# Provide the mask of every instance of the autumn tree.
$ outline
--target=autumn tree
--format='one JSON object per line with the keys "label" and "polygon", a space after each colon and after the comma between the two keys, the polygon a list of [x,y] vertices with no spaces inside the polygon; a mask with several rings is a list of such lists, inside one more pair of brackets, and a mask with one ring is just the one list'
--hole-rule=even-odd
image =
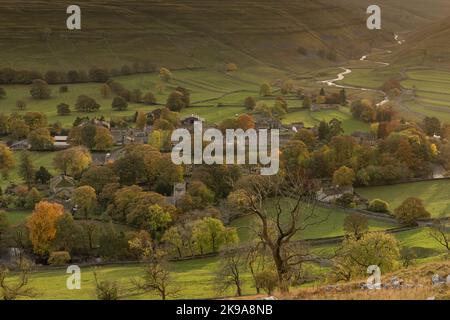
{"label": "autumn tree", "polygon": [[116,183],[118,179],[113,170],[108,166],[91,166],[81,175],[80,186],[90,186],[95,189],[96,193],[100,194],[104,187],[109,184]]}
{"label": "autumn tree", "polygon": [[91,155],[87,149],[82,147],[72,147],[72,148],[59,152],[56,155],[53,162],[55,167],[67,175],[67,174],[76,177],[80,176],[90,165],[92,161]]}
{"label": "autumn tree", "polygon": [[35,169],[29,152],[23,152],[21,154],[19,166],[19,173],[20,175],[27,184],[30,187],[33,183],[35,179]]}
{"label": "autumn tree", "polygon": [[259,92],[260,96],[264,97],[273,95],[272,94],[272,88],[270,84],[268,83],[264,83],[260,86],[260,90]]}
{"label": "autumn tree", "polygon": [[98,151],[103,151],[110,150],[114,145],[113,137],[112,136],[110,132],[107,128],[99,126],[97,126],[94,139],[94,149]]}
{"label": "autumn tree", "polygon": [[169,110],[177,112],[180,112],[183,108],[187,107],[186,106],[183,93],[179,91],[173,91],[169,96],[167,99],[166,106]]}
{"label": "autumn tree", "polygon": [[136,121],[136,128],[143,130],[146,127],[147,123],[147,115],[144,111],[140,110],[137,112]]}
{"label": "autumn tree", "polygon": [[37,254],[42,256],[47,255],[50,251],[54,240],[56,236],[56,226],[57,220],[64,214],[64,208],[62,205],[45,201],[41,201],[36,205],[32,215],[28,218],[27,223],[29,234],[33,247],[33,251]]}
{"label": "autumn tree", "polygon": [[337,250],[336,256],[333,260],[333,266],[332,275],[334,279],[338,281],[342,280],[346,281],[363,276],[367,273],[367,268],[372,265],[378,266],[383,273],[387,273],[396,269],[399,265],[400,253],[398,241],[392,235],[382,232],[370,232],[365,234],[359,239],[351,237],[347,238],[343,241],[342,247]]}
{"label": "autumn tree", "polygon": [[435,117],[428,117],[428,116],[423,119],[423,126],[425,133],[429,136],[440,135],[441,125],[441,123],[439,119]]}
{"label": "autumn tree", "polygon": [[25,198],[25,208],[29,209],[33,209],[37,203],[39,203],[42,199],[43,198],[40,192],[34,187],[28,192],[28,193]]}
{"label": "autumn tree", "polygon": [[209,252],[217,252],[221,246],[225,244],[229,245],[237,243],[239,239],[237,235],[236,229],[232,228],[228,228],[223,225],[222,221],[215,218],[209,217],[205,217],[197,222],[194,226],[192,236],[193,236],[193,240],[201,254]]}
{"label": "autumn tree", "polygon": [[69,115],[71,113],[70,106],[67,104],[65,103],[61,103],[57,105],[57,114],[61,116]]}
{"label": "autumn tree", "polygon": [[355,175],[354,170],[345,166],[342,166],[334,172],[332,180],[333,180],[333,184],[339,186],[351,186],[355,180]]}
{"label": "autumn tree", "polygon": [[33,99],[47,99],[50,97],[51,91],[50,87],[48,86],[47,82],[41,79],[35,79],[37,80],[33,80],[30,90],[30,94]]}
{"label": "autumn tree", "polygon": [[105,99],[110,97],[112,93],[111,87],[106,83],[105,83],[100,86],[100,92],[101,96]]}
{"label": "autumn tree", "polygon": [[152,92],[150,92],[150,91],[146,93],[143,98],[143,102],[148,105],[153,105],[157,103],[157,100],[155,96]]}
{"label": "autumn tree", "polygon": [[1,143],[0,144],[0,170],[4,179],[5,179],[9,176],[9,172],[14,168],[15,164],[15,160],[12,151],[5,144]]}
{"label": "autumn tree", "polygon": [[83,215],[85,219],[88,219],[89,215],[93,213],[97,206],[97,196],[94,188],[90,186],[82,186],[75,189],[72,196],[72,200],[73,204],[77,206],[79,212]]}
{"label": "autumn tree", "polygon": [[133,255],[139,260],[145,261],[149,260],[152,256],[153,252],[153,244],[152,239],[150,233],[144,230],[140,230],[139,232],[135,232],[131,238],[128,242],[129,248]]}
{"label": "autumn tree", "polygon": [[408,225],[416,225],[418,219],[425,218],[429,218],[431,215],[425,208],[422,200],[418,198],[413,197],[409,197],[403,201],[401,205],[394,210],[395,217],[403,224]]}
{"label": "autumn tree", "polygon": [[354,213],[352,214],[347,216],[344,220],[344,229],[345,233],[347,236],[355,238],[357,240],[361,239],[361,238],[368,230],[368,219],[364,216],[362,214]]}
{"label": "autumn tree", "polygon": [[170,251],[177,255],[180,258],[184,257],[183,256],[183,252],[185,245],[185,240],[183,239],[182,230],[181,232],[182,227],[178,225],[174,225],[167,229],[164,234],[162,238],[162,242],[168,245]]}
{"label": "autumn tree", "polygon": [[159,71],[159,76],[161,80],[165,82],[169,82],[171,80],[172,76],[172,74],[170,70],[166,68],[162,67]]}
{"label": "autumn tree", "polygon": [[253,97],[249,96],[250,97],[246,97],[244,101],[244,107],[248,110],[254,110],[256,106],[256,101]]}
{"label": "autumn tree", "polygon": [[92,112],[97,111],[100,109],[100,105],[92,98],[88,96],[84,95],[80,95],[77,99],[76,103],[75,104],[75,109],[79,112]]}
{"label": "autumn tree", "polygon": [[12,138],[16,140],[19,140],[27,137],[30,131],[30,127],[26,124],[24,120],[19,118],[12,118],[14,119],[10,119],[9,128]]}
{"label": "autumn tree", "polygon": [[46,128],[39,128],[30,132],[28,136],[28,142],[30,145],[32,150],[37,150],[41,151],[45,150],[49,150],[53,148],[54,141],[52,136],[50,135],[50,131]]}
{"label": "autumn tree", "polygon": [[119,111],[122,111],[127,109],[128,108],[128,104],[125,100],[125,99],[119,96],[115,96],[112,102],[112,109]]}
{"label": "autumn tree", "polygon": [[307,109],[311,108],[312,104],[312,102],[311,97],[310,97],[306,95],[305,95],[302,102],[302,108]]}

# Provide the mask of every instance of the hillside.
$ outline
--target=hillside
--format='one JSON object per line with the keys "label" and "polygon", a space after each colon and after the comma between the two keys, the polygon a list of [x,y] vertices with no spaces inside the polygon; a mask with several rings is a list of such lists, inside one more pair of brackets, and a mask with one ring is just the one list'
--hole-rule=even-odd
{"label": "hillside", "polygon": [[[391,39],[392,32],[386,29],[381,32],[371,32],[365,28],[365,10],[355,3],[307,0],[295,1],[262,0],[198,1],[148,1],[118,0],[101,2],[83,1],[78,2],[82,9],[82,31],[67,31],[65,25],[67,1],[36,1],[20,2],[7,0],[0,3],[1,18],[0,23],[0,55],[1,67],[6,67],[45,70],[51,69],[67,71],[73,68],[85,69],[94,65],[120,69],[125,64],[147,61],[156,66],[164,65],[174,68],[190,66],[216,66],[225,62],[235,62],[240,66],[273,66],[295,70],[322,66],[330,63],[330,59],[324,58],[323,54],[331,53],[341,59],[356,56],[370,47]],[[307,54],[298,54],[299,45],[307,49]],[[322,50],[322,58],[317,55]]]}
{"label": "hillside", "polygon": [[450,16],[440,21],[433,23],[422,29],[412,33],[406,37],[406,42],[401,47],[394,55],[394,62],[396,65],[409,66],[441,67],[448,68],[450,60],[449,51],[450,53]]}
{"label": "hillside", "polygon": [[[298,289],[287,296],[280,296],[281,299],[315,299],[350,300],[442,300],[446,300],[450,299],[450,290],[448,284],[433,285],[432,280],[432,276],[437,274],[443,282],[450,273],[450,265],[448,261],[444,261],[412,266],[381,276],[381,282],[384,287],[379,290],[364,290],[359,287],[367,280],[365,279],[351,283],[332,285],[322,285],[309,288]],[[400,284],[395,282],[400,280]]]}

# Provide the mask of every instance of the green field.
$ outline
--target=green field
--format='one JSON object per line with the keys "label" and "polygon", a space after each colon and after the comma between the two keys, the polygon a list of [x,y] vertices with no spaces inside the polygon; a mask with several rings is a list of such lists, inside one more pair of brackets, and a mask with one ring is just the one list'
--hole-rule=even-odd
{"label": "green field", "polygon": [[[177,86],[182,86],[191,91],[191,107],[182,110],[181,115],[185,116],[195,114],[205,119],[207,123],[215,124],[227,118],[233,118],[237,115],[245,113],[244,102],[245,98],[249,96],[259,99],[259,84],[271,80],[267,73],[267,69],[255,68],[250,71],[237,71],[231,75],[214,71],[174,71],[172,79],[163,92],[154,91],[156,84],[161,81],[156,73],[151,73],[117,77],[115,79],[124,85],[128,90],[140,89],[144,94],[149,91],[154,92],[158,103],[165,104],[168,96]],[[94,83],[68,85],[70,91],[66,93],[59,93],[59,85],[52,85],[52,98],[45,100],[33,100],[29,95],[29,86],[19,85],[4,86],[7,93],[6,98],[2,100],[3,107],[1,111],[6,114],[18,111],[15,106],[16,100],[22,100],[26,102],[28,110],[39,110],[47,115],[49,122],[59,122],[65,127],[70,127],[77,116],[99,117],[104,116],[108,119],[115,116],[129,116],[138,110],[150,111],[161,106],[147,106],[143,104],[129,103],[128,110],[124,111],[114,111],[111,107],[112,97],[106,99],[101,96],[100,91],[101,84]],[[330,121],[333,117],[343,122],[343,126],[347,134],[356,131],[368,131],[368,125],[353,118],[346,107],[339,110],[323,110],[318,112],[302,111],[294,111],[287,114],[282,120],[285,124],[302,121],[307,126],[314,126],[322,120]],[[93,97],[101,106],[99,111],[91,113],[80,113],[75,111],[74,107],[77,97],[82,94]],[[57,116],[56,107],[60,103],[66,103],[71,106],[72,114],[65,116]],[[289,107],[301,108],[302,100],[287,100]],[[287,74],[274,70],[271,76],[287,77]],[[274,98],[264,100],[269,105],[274,105]],[[225,106],[217,107],[220,103]],[[27,110],[19,112],[23,114]]]}
{"label": "green field", "polygon": [[[344,219],[349,215],[340,209],[329,209],[321,207],[316,207],[314,211],[314,217],[310,220],[318,223],[311,226],[294,236],[295,239],[312,239],[337,236],[340,236],[344,234],[343,226]],[[257,219],[252,216],[245,216],[232,221],[231,226],[236,227],[240,238],[241,242],[246,242],[256,237],[252,227]],[[376,220],[369,220],[369,227],[372,231],[392,228],[398,225]],[[275,210],[273,201],[268,201],[265,205],[268,214],[273,214]],[[288,203],[286,201],[283,206],[288,207]],[[282,218],[287,219],[287,216],[282,216]],[[305,212],[311,212],[309,209]]]}
{"label": "green field", "polygon": [[450,110],[445,109],[450,107],[450,93],[449,89],[450,85],[450,72],[446,71],[429,69],[431,70],[421,70],[409,71],[406,73],[407,79],[401,82],[402,86],[407,89],[414,90],[417,101],[424,107],[423,113],[427,114],[427,107],[445,107],[441,109],[442,113],[450,113]]}
{"label": "green field", "polygon": [[[53,167],[53,159],[58,152],[38,152],[30,151],[30,154],[35,170],[38,170],[40,166],[44,166],[53,175],[57,174],[56,170]],[[15,167],[11,170],[10,169],[9,175],[7,179],[0,179],[0,186],[3,188],[7,186],[11,183],[21,184],[23,181],[19,174],[19,169],[20,159],[22,151],[14,152],[15,163]]]}
{"label": "green field", "polygon": [[426,208],[431,214],[435,218],[450,216],[450,180],[439,180],[437,181],[427,181],[393,185],[387,186],[365,187],[356,189],[356,192],[369,199],[373,199],[377,198],[389,202],[391,212],[396,208],[408,197],[417,197],[423,200]]}
{"label": "green field", "polygon": [[[170,267],[173,274],[173,280],[180,290],[178,298],[187,298],[194,299],[214,297],[218,295],[214,284],[215,271],[218,267],[218,262],[217,258],[203,258],[171,263]],[[39,294],[36,298],[41,299],[96,299],[95,290],[95,285],[92,267],[81,267],[81,290],[67,290],[66,283],[68,276],[65,269],[41,270],[35,273],[31,276],[30,285],[38,290]],[[144,274],[144,265],[138,264],[119,265],[98,267],[97,272],[99,280],[105,280],[116,281],[126,294],[123,298],[127,299],[158,299],[157,295],[151,293],[147,293],[135,295],[129,295],[129,289],[133,289],[129,279],[142,277]],[[254,294],[255,290],[251,287],[250,274],[243,274],[244,294]],[[234,295],[234,291],[230,290],[220,295],[225,296]]]}
{"label": "green field", "polygon": [[22,222],[31,214],[31,210],[30,210],[23,209],[23,210],[6,211],[6,216],[7,220],[10,225],[15,225]]}

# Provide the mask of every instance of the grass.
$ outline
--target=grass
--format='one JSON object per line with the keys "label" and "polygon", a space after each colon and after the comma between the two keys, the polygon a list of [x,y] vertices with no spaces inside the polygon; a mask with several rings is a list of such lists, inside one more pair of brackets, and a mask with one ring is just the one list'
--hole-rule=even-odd
{"label": "grass", "polygon": [[23,209],[25,210],[20,210],[8,211],[6,212],[6,216],[7,220],[10,225],[16,225],[22,222],[31,214],[31,210],[27,210]]}
{"label": "grass", "polygon": [[439,180],[437,181],[427,181],[393,185],[387,186],[365,187],[356,189],[357,192],[368,199],[373,199],[377,198],[389,202],[391,212],[396,208],[408,197],[416,197],[422,199],[426,208],[431,214],[432,217],[436,218],[450,216],[450,180]]}
{"label": "grass", "polygon": [[[312,239],[337,236],[340,236],[344,234],[343,226],[344,219],[349,215],[340,209],[329,209],[321,207],[316,207],[312,221],[316,223],[293,237],[296,239]],[[246,242],[251,240],[256,236],[253,231],[252,227],[257,219],[252,216],[245,216],[232,221],[231,226],[236,227],[241,242]],[[395,227],[395,224],[388,223],[377,220],[369,220],[369,227],[371,231],[382,230]],[[274,201],[270,200],[265,204],[265,208],[270,215],[275,213]],[[284,200],[282,203],[286,211],[289,207],[289,200]],[[282,219],[287,219],[284,221],[289,221],[286,215],[282,215]],[[310,210],[305,212],[311,212]]]}
{"label": "grass", "polygon": [[346,107],[340,107],[340,110],[322,110],[313,112],[309,110],[301,110],[290,112],[285,115],[282,120],[283,123],[286,124],[297,122],[303,122],[306,127],[312,127],[319,124],[323,120],[328,122],[334,118],[340,120],[344,129],[344,134],[351,134],[352,132],[359,131],[367,132],[369,129],[369,125],[361,121],[354,119]]}
{"label": "grass", "polygon": [[[219,266],[220,261],[216,258],[203,258],[170,263],[170,269],[172,273],[173,282],[180,290],[177,298],[194,299],[201,299],[210,298],[218,296],[225,296],[236,295],[232,289],[219,294],[215,287],[215,272]],[[68,275],[65,268],[45,270],[39,270],[32,274],[30,281],[30,287],[36,288],[39,293],[36,299],[47,300],[96,299],[95,290],[95,283],[93,275],[94,267],[81,267],[81,290],[68,290],[66,286]],[[133,278],[141,278],[144,274],[144,264],[128,264],[126,265],[116,265],[97,267],[97,272],[99,280],[105,280],[116,281],[122,289],[125,294],[129,294],[132,288],[130,281]],[[250,274],[246,273],[242,276],[243,282],[243,294],[254,294],[255,292],[251,285]],[[158,295],[151,293],[144,293],[125,297],[125,299],[159,299]]]}
{"label": "grass", "polygon": [[[249,96],[259,99],[259,84],[270,80],[265,69],[252,69],[252,71],[238,71],[232,74],[227,74],[215,71],[202,70],[194,71],[174,71],[172,79],[163,92],[158,92],[154,90],[156,84],[161,81],[156,73],[151,73],[117,77],[115,79],[121,83],[129,90],[140,89],[144,94],[149,91],[153,91],[158,103],[165,103],[169,94],[178,86],[182,86],[191,91],[191,107],[182,110],[181,117],[196,114],[202,117],[210,124],[216,124],[227,118],[233,118],[237,115],[245,113],[244,102],[245,98]],[[27,110],[18,113],[23,113],[29,110],[38,110],[45,113],[50,123],[59,122],[65,127],[71,127],[76,117],[81,116],[97,117],[104,116],[108,119],[117,116],[130,116],[139,110],[150,111],[160,106],[148,106],[141,104],[129,103],[127,111],[114,111],[111,107],[112,98],[103,98],[100,93],[100,83],[85,83],[68,85],[70,91],[66,93],[59,93],[59,85],[52,85],[52,95],[50,99],[44,100],[34,100],[29,97],[29,86],[19,85],[4,86],[7,93],[6,98],[2,100],[2,113],[18,112],[15,106],[16,100],[24,100],[27,105]],[[283,123],[302,122],[311,127],[317,124],[322,120],[330,121],[333,117],[343,122],[343,126],[347,134],[356,131],[368,131],[368,125],[360,121],[353,119],[346,107],[339,110],[325,110],[313,113],[309,111],[295,111],[287,114],[283,119]],[[95,99],[101,106],[100,111],[89,113],[80,113],[75,111],[74,107],[77,97],[82,94],[87,95]],[[60,103],[66,103],[71,106],[72,114],[65,116],[57,116],[56,107]],[[293,107],[300,107],[302,102],[298,100],[288,100],[288,106]],[[278,76],[285,78],[288,74],[279,72]],[[273,99],[265,102],[270,105],[274,103]],[[223,103],[223,107],[216,106]]]}
{"label": "grass", "polygon": [[415,89],[415,94],[419,102],[426,106],[450,107],[450,94],[448,89],[450,85],[450,72],[439,70],[430,69],[428,70],[421,70],[409,71],[406,73],[407,79],[401,82],[402,86],[408,89]]}
{"label": "grass", "polygon": [[[44,166],[53,175],[57,174],[57,173],[53,166],[53,158],[56,156],[57,152],[40,152],[30,151],[31,160],[34,166],[35,170],[38,170],[40,166]],[[23,182],[23,180],[20,176],[19,171],[20,160],[22,151],[14,152],[15,163],[15,167],[11,170],[10,169],[9,175],[7,179],[0,179],[0,185],[3,189],[10,184],[13,183],[19,184]]]}

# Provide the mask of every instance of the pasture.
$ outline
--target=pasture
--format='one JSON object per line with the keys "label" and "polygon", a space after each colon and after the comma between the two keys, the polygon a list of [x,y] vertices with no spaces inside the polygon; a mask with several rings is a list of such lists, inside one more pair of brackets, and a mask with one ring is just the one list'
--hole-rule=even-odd
{"label": "pasture", "polygon": [[[307,223],[314,223],[293,237],[295,239],[312,239],[339,236],[344,235],[344,228],[343,230],[344,221],[348,214],[340,209],[332,209],[316,206],[313,212],[311,208],[305,208],[305,211],[308,215],[312,213],[312,217]],[[241,242],[246,242],[250,241],[256,237],[252,227],[257,220],[252,216],[245,216],[236,219],[231,222],[231,226],[236,227]],[[369,229],[372,231],[389,229],[397,226],[398,225],[376,220],[369,220]],[[289,221],[288,218],[289,200],[285,200],[282,202],[283,214],[281,217],[285,222]],[[275,214],[275,201],[267,201],[265,208],[269,215]]]}
{"label": "pasture", "polygon": [[[247,112],[244,106],[244,99],[251,96],[260,101],[259,88],[261,83],[272,81],[275,75],[287,80],[288,74],[272,69],[272,79],[266,68],[256,68],[246,71],[238,71],[231,74],[208,70],[187,70],[173,71],[173,77],[170,82],[165,84],[163,90],[155,89],[161,82],[157,73],[147,73],[113,78],[129,90],[139,89],[144,94],[150,91],[154,93],[158,104],[164,105],[169,94],[179,86],[187,88],[191,93],[191,106],[181,111],[181,117],[195,114],[205,119],[208,124],[216,124],[227,118],[231,118]],[[129,103],[126,111],[114,111],[111,106],[113,97],[103,98],[100,92],[101,83],[85,83],[81,84],[68,84],[69,91],[65,93],[58,92],[60,85],[51,85],[52,94],[50,99],[36,100],[31,98],[29,92],[30,86],[24,85],[5,85],[6,97],[0,101],[2,113],[8,114],[13,112],[24,113],[28,110],[44,112],[50,123],[59,122],[66,128],[71,127],[76,117],[90,116],[90,118],[104,116],[108,119],[118,116],[130,116],[139,110],[149,111],[162,107],[158,105],[151,106],[138,103]],[[315,126],[322,120],[330,121],[333,117],[343,122],[345,133],[349,134],[354,131],[368,131],[368,125],[360,121],[353,119],[348,109],[344,107],[339,110],[324,110],[312,113],[308,110],[290,111],[282,119],[282,123],[304,122],[306,126]],[[95,99],[101,106],[99,111],[88,113],[76,112],[74,106],[78,96],[84,94]],[[61,103],[65,103],[69,105],[72,111],[70,115],[58,116],[56,106]],[[266,98],[262,101],[273,106],[275,97],[279,94],[279,89],[273,87],[273,97]],[[288,99],[288,107],[299,108],[302,104],[302,100]],[[26,110],[20,111],[16,109],[16,103],[19,99],[27,104]]]}
{"label": "pasture", "polygon": [[406,72],[407,79],[403,80],[401,83],[403,87],[412,91],[417,102],[421,106],[416,110],[424,114],[424,115],[435,116],[443,120],[450,121],[450,94],[449,90],[450,82],[450,72],[439,70],[428,69],[426,70],[415,70]]}
{"label": "pasture", "polygon": [[444,180],[440,180],[416,182],[384,186],[357,188],[356,192],[369,200],[378,198],[388,202],[389,203],[391,212],[401,204],[407,197],[416,197],[422,199],[426,208],[431,214],[432,218],[437,218],[450,216],[450,181],[446,179]]}

